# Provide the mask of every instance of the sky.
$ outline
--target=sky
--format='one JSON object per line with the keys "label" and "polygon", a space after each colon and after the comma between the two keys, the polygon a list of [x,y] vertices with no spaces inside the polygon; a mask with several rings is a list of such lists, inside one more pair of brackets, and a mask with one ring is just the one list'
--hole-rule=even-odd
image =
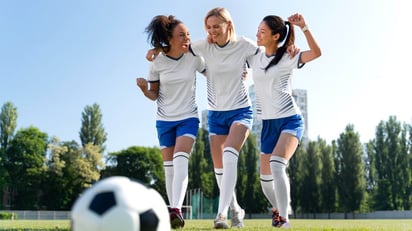
{"label": "sky", "polygon": [[[310,140],[315,140],[319,137],[329,142],[338,138],[348,124],[353,124],[363,143],[374,138],[376,125],[394,115],[401,122],[412,124],[410,70],[408,56],[412,53],[411,8],[407,0],[339,0],[285,1],[263,0],[252,1],[242,0],[175,0],[171,1],[161,0],[142,1],[136,0],[35,0],[0,0],[0,106],[7,102],[12,102],[18,111],[17,130],[32,126],[63,141],[80,141],[81,114],[86,106],[96,103],[101,107],[103,117],[102,122],[107,133],[106,152],[117,152],[132,146],[158,146],[155,124],[156,103],[144,97],[134,81],[136,77],[147,77],[149,64],[145,57],[146,51],[151,48],[144,30],[154,16],[161,14],[175,16],[186,24],[190,32],[192,41],[206,38],[203,22],[206,12],[215,7],[226,7],[233,18],[237,34],[254,40],[258,25],[264,16],[273,14],[285,18],[295,13],[302,14],[322,50],[322,56],[294,73],[293,88],[307,90],[308,104],[308,132]],[[199,112],[207,108],[205,77],[198,76],[197,96]],[[296,30],[296,46],[302,50],[309,49],[300,30]],[[250,77],[248,84],[253,82]]]}

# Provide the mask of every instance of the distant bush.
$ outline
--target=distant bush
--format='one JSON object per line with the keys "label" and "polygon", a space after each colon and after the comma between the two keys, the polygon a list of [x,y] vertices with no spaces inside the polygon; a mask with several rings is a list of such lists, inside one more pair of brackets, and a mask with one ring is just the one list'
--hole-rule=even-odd
{"label": "distant bush", "polygon": [[11,220],[13,217],[13,220],[17,220],[17,213],[7,212],[0,212],[0,220]]}

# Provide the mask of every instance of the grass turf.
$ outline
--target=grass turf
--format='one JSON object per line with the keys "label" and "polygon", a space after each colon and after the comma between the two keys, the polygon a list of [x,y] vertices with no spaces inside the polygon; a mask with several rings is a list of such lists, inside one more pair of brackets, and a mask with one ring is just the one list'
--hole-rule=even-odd
{"label": "grass turf", "polygon": [[[294,219],[290,220],[292,228],[289,230],[304,231],[374,231],[385,231],[389,230],[403,231],[412,230],[412,220],[403,219],[373,220],[375,219],[361,220],[323,220],[301,219]],[[12,221],[0,220],[0,230],[19,231],[70,231],[70,220],[16,220]],[[244,221],[246,226],[241,230],[259,231],[268,230],[273,230],[270,219],[248,219]],[[188,231],[209,230],[213,230],[213,220],[186,220],[186,225],[182,230]]]}

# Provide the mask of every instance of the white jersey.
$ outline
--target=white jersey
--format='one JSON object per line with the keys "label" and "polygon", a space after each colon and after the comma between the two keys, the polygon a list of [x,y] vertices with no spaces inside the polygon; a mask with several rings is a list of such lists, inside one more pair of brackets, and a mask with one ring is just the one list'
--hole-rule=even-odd
{"label": "white jersey", "polygon": [[150,82],[159,82],[159,95],[156,101],[157,105],[157,120],[174,121],[185,119],[192,117],[198,117],[197,105],[195,100],[196,86],[196,71],[200,72],[204,72],[206,67],[203,58],[199,56],[194,56],[190,51],[179,58],[175,59],[162,53],[150,64],[150,70],[148,80]]}
{"label": "white jersey", "polygon": [[275,56],[268,57],[263,50],[258,55],[254,56],[250,59],[250,64],[253,70],[253,76],[256,99],[256,113],[260,118],[265,120],[282,118],[298,114],[301,114],[300,110],[295,101],[292,95],[292,80],[293,70],[298,67],[301,53],[291,59],[289,55],[286,52],[277,64],[272,66],[265,72],[265,68],[274,57]]}
{"label": "white jersey", "polygon": [[198,41],[192,44],[192,48],[195,53],[200,55],[204,58],[207,65],[207,87],[208,109],[216,111],[224,111],[237,109],[247,107],[251,105],[246,84],[243,75],[246,68],[246,59],[250,56],[256,54],[258,48],[255,43],[248,39],[241,36],[239,39],[233,42],[231,41],[223,47],[221,47],[214,43],[208,43],[206,40]]}

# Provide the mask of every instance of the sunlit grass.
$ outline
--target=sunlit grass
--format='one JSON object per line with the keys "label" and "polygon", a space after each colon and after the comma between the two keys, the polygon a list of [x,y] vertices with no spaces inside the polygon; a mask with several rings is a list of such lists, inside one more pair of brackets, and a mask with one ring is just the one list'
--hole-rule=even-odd
{"label": "sunlit grass", "polygon": [[[296,219],[290,220],[292,228],[289,230],[306,231],[346,231],[350,230],[357,231],[385,231],[389,230],[403,231],[412,230],[412,219],[398,219],[376,220],[372,219],[362,220],[328,220]],[[70,220],[16,220],[12,221],[0,220],[0,230],[21,231],[70,231]],[[247,219],[245,222],[245,226],[242,230],[258,231],[262,230],[273,230],[270,219]],[[213,230],[213,220],[186,220],[186,225],[182,230],[188,231],[197,230]]]}
{"label": "sunlit grass", "polygon": [[21,231],[29,231],[33,230],[40,231],[40,230],[45,231],[66,231],[70,230],[70,221],[68,220],[12,220],[14,221],[8,220],[0,220],[0,230]]}
{"label": "sunlit grass", "polygon": [[[385,231],[390,230],[403,231],[412,230],[412,220],[375,220],[371,219],[365,220],[316,220],[294,219],[290,221],[292,227],[288,230],[309,231],[346,231],[350,230],[363,231]],[[250,220],[245,220],[245,227],[241,230],[249,230],[253,231],[262,230],[273,230],[270,219],[252,219]],[[213,230],[213,220],[187,220],[184,230]]]}

